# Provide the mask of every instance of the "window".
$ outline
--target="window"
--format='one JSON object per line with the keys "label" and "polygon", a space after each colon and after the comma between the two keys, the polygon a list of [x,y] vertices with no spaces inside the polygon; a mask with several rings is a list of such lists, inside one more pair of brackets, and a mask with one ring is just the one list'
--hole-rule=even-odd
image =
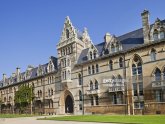
{"label": "window", "polygon": [[115,47],[113,43],[111,46],[111,52],[114,53],[115,51]]}
{"label": "window", "polygon": [[93,100],[94,100],[92,95],[91,97],[91,106],[95,105],[94,104]]}
{"label": "window", "polygon": [[67,79],[71,79],[71,74],[69,69],[68,71],[68,75]]}
{"label": "window", "polygon": [[137,96],[138,95],[137,88],[137,83],[133,83],[133,90],[134,96]]}
{"label": "window", "polygon": [[51,89],[51,95],[53,95],[53,89]]}
{"label": "window", "polygon": [[98,89],[98,82],[99,81],[95,80],[95,89]]}
{"label": "window", "polygon": [[96,73],[95,72],[95,68],[93,64],[92,66],[92,74]]}
{"label": "window", "polygon": [[156,59],[156,51],[157,50],[153,49],[152,48],[150,56],[151,60],[151,61],[155,61]]}
{"label": "window", "polygon": [[97,96],[95,96],[95,101],[96,105],[99,105],[99,97]]}
{"label": "window", "polygon": [[66,37],[68,40],[69,36],[69,31],[70,30],[66,29]]}
{"label": "window", "polygon": [[82,78],[81,74],[78,74],[79,85],[82,85]]}
{"label": "window", "polygon": [[92,52],[90,52],[90,58],[92,61],[93,56],[92,58]]}
{"label": "window", "polygon": [[67,62],[67,66],[70,66],[70,59],[68,59]]}
{"label": "window", "polygon": [[155,42],[156,41],[158,40],[158,31],[156,29],[153,34],[153,38]]}
{"label": "window", "polygon": [[123,58],[121,56],[119,59],[119,67],[122,68],[123,66]]}
{"label": "window", "polygon": [[144,107],[144,102],[134,102],[134,108],[137,109],[143,109]]}
{"label": "window", "polygon": [[79,104],[79,110],[82,110],[82,104]]}
{"label": "window", "polygon": [[79,100],[82,101],[82,93],[79,89]]}
{"label": "window", "polygon": [[90,76],[91,72],[91,68],[92,67],[88,66],[88,73]]}
{"label": "window", "polygon": [[162,91],[160,90],[156,90],[155,92],[156,96],[156,100],[157,102],[161,102],[162,100]]}
{"label": "window", "polygon": [[160,69],[156,68],[155,73],[155,81],[160,81],[161,79],[161,73]]}
{"label": "window", "polygon": [[99,71],[99,67],[97,63],[96,65],[96,73],[100,72]]}
{"label": "window", "polygon": [[139,95],[142,96],[143,94],[143,82],[140,82],[139,85]]}
{"label": "window", "polygon": [[132,66],[132,75],[136,75],[137,71],[136,66],[134,63]]}
{"label": "window", "polygon": [[165,37],[165,32],[163,31],[161,31],[160,34],[160,39],[164,39]]}
{"label": "window", "polygon": [[116,43],[116,51],[119,51],[119,43]]}
{"label": "window", "polygon": [[42,91],[40,89],[39,95],[40,93],[40,97],[42,97]]}
{"label": "window", "polygon": [[113,104],[117,104],[117,94],[113,94],[112,96]]}
{"label": "window", "polygon": [[109,66],[110,70],[113,70],[113,61],[111,59],[109,62]]}
{"label": "window", "polygon": [[140,75],[142,74],[142,66],[141,62],[138,62],[137,67],[137,74]]}
{"label": "window", "polygon": [[90,90],[93,90],[93,84],[91,80],[90,83]]}
{"label": "window", "polygon": [[94,60],[96,57],[96,51],[93,52]]}

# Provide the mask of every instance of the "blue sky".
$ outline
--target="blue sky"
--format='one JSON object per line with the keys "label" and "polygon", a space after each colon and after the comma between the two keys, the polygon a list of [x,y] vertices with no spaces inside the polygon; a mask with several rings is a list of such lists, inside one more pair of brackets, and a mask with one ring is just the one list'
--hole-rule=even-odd
{"label": "blue sky", "polygon": [[56,51],[56,46],[59,40],[63,26],[64,21],[66,16],[69,16],[74,26],[81,31],[85,27],[87,27],[92,40],[96,44],[103,41],[103,37],[106,32],[109,32],[118,36],[131,31],[142,27],[141,18],[140,14],[144,9],[148,9],[150,12],[150,22],[153,23],[156,18],[165,19],[165,6],[165,1],[161,0],[152,1],[150,0],[80,0],[17,0],[0,0],[0,79],[2,78],[2,74],[6,73],[8,77],[16,70],[16,67],[20,67],[22,71],[26,71],[25,70],[29,64],[32,65],[37,66],[41,64],[47,63],[50,56],[57,56]]}

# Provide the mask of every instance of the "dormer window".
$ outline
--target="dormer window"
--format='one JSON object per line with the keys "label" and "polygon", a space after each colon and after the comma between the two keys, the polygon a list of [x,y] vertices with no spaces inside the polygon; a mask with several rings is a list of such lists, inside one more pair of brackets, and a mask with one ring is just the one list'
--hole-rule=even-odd
{"label": "dormer window", "polygon": [[66,37],[68,40],[69,36],[69,31],[70,30],[66,29]]}
{"label": "dormer window", "polygon": [[156,29],[153,34],[153,38],[155,42],[156,41],[158,40],[158,31]]}
{"label": "dormer window", "polygon": [[93,57],[92,55],[92,52],[90,52],[90,57],[91,61]]}
{"label": "dormer window", "polygon": [[96,51],[94,51],[93,54],[94,60],[96,57]]}
{"label": "dormer window", "polygon": [[160,34],[160,39],[164,39],[165,37],[165,32],[163,31],[161,31]]}
{"label": "dormer window", "polygon": [[113,43],[111,46],[111,52],[114,53],[115,51],[115,47]]}

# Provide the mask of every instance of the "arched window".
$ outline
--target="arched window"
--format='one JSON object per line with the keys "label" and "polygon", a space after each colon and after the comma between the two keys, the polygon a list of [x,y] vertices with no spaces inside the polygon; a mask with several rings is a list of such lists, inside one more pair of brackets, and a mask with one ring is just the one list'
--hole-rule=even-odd
{"label": "arched window", "polygon": [[96,53],[95,49],[93,53],[94,59],[96,58]]}
{"label": "arched window", "polygon": [[67,66],[70,66],[70,59],[68,59],[67,62]]}
{"label": "arched window", "polygon": [[153,37],[154,41],[157,41],[158,39],[158,31],[156,30],[154,30]]}
{"label": "arched window", "polygon": [[94,82],[90,81],[90,90],[93,90],[93,83]]}
{"label": "arched window", "polygon": [[80,73],[78,75],[79,85],[82,85],[82,77]]}
{"label": "arched window", "polygon": [[132,75],[136,75],[137,69],[136,70],[136,65],[134,63],[132,66]]}
{"label": "arched window", "polygon": [[99,71],[99,66],[100,65],[96,64],[96,73],[100,72]]}
{"label": "arched window", "polygon": [[68,78],[66,79],[71,79],[70,69],[69,71],[68,69]]}
{"label": "arched window", "polygon": [[111,52],[114,53],[115,51],[115,47],[113,43],[111,46]]}
{"label": "arched window", "polygon": [[51,89],[51,95],[53,95],[53,89]]}
{"label": "arched window", "polygon": [[109,69],[112,70],[113,70],[113,61],[111,59],[109,62]]}
{"label": "arched window", "polygon": [[92,74],[96,73],[95,72],[95,68],[93,64],[92,66]]}
{"label": "arched window", "polygon": [[91,50],[90,52],[90,59],[92,60],[93,59]]}
{"label": "arched window", "polygon": [[142,66],[141,62],[138,62],[137,65],[137,71],[138,75],[141,75],[142,73]]}
{"label": "arched window", "polygon": [[98,82],[99,81],[95,80],[95,89],[98,89]]}
{"label": "arched window", "polygon": [[122,68],[123,66],[123,58],[121,56],[119,59],[119,67]]}
{"label": "arched window", "polygon": [[160,81],[161,79],[161,73],[160,69],[156,68],[154,75],[155,73],[155,81]]}
{"label": "arched window", "polygon": [[40,91],[38,89],[38,97],[40,97]]}
{"label": "arched window", "polygon": [[80,89],[79,92],[79,100],[82,101],[82,93]]}
{"label": "arched window", "polygon": [[42,91],[40,89],[39,95],[40,93],[40,97],[42,97]]}
{"label": "arched window", "polygon": [[151,61],[155,61],[156,59],[156,50],[154,49],[152,49],[150,55],[150,57]]}
{"label": "arched window", "polygon": [[70,30],[66,29],[66,37],[68,40],[69,36],[69,31]]}
{"label": "arched window", "polygon": [[88,66],[88,73],[90,76],[91,72],[91,68],[92,67]]}

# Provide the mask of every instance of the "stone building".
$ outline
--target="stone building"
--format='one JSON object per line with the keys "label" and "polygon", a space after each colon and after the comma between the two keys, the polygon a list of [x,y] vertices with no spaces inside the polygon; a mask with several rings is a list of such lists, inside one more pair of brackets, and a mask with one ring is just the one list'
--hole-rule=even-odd
{"label": "stone building", "polygon": [[69,113],[77,115],[80,114],[165,114],[165,20],[161,20],[157,18],[153,24],[149,24],[149,11],[145,10],[141,13],[142,21],[142,28],[136,30],[125,34],[121,36],[116,36],[106,33],[104,37],[104,42],[94,45],[90,38],[87,30],[85,27],[83,32],[79,32],[72,24],[68,16],[65,20],[64,26],[60,40],[57,46],[57,58],[52,56],[49,59],[48,63],[34,67],[29,65],[25,72],[21,72],[19,67],[9,78],[3,73],[3,78],[0,82],[1,113],[17,113],[19,109],[19,105],[14,100],[15,93],[18,91],[21,85],[33,86],[34,99],[29,105],[28,103],[26,112],[30,112],[44,114],[64,114]]}

